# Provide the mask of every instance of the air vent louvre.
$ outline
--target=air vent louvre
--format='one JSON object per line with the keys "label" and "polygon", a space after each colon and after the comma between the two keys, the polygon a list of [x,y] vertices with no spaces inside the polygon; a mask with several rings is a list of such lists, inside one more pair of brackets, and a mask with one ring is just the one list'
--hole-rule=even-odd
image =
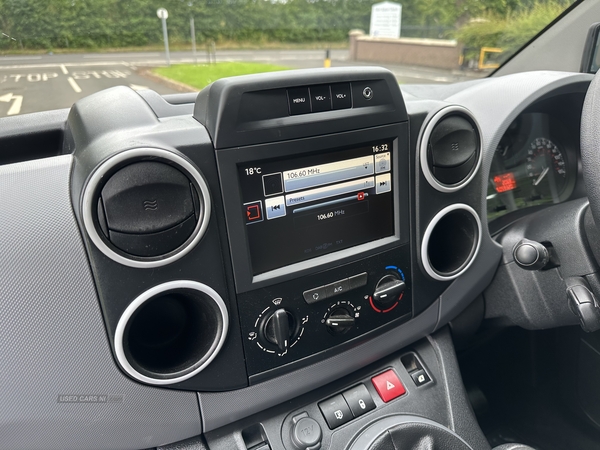
{"label": "air vent louvre", "polygon": [[421,144],[421,157],[423,172],[426,178],[433,187],[442,192],[450,192],[458,190],[467,184],[472,179],[480,164],[481,158],[481,140],[479,128],[475,120],[468,110],[458,106],[453,106],[444,109],[435,114],[431,120],[427,123]]}

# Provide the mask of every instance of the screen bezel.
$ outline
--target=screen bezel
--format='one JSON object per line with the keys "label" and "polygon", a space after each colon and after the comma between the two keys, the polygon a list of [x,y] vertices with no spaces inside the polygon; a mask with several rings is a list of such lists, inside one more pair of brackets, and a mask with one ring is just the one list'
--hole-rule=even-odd
{"label": "screen bezel", "polygon": [[[216,155],[224,204],[230,250],[237,292],[239,293],[274,284],[349,262],[409,242],[409,178],[408,131],[407,122],[392,125],[323,136],[237,148],[217,150]],[[394,212],[394,234],[390,236],[275,269],[258,275],[253,275],[249,246],[241,208],[242,202],[238,172],[239,165],[277,158],[292,158],[315,152],[336,152],[385,141],[392,141],[392,184]]]}

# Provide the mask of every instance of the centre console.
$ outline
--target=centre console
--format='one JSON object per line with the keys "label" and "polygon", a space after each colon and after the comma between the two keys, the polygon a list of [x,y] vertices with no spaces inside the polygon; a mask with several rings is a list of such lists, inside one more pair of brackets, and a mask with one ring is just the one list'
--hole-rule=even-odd
{"label": "centre console", "polygon": [[[408,125],[401,98],[392,80],[364,77],[347,82],[277,88],[251,93],[257,111],[281,109],[281,122],[313,121],[300,138],[280,141],[265,135],[259,144],[216,149],[216,158],[220,176],[247,368],[252,383],[302,364],[302,360],[314,361],[314,356],[326,350],[346,344],[385,325],[409,320],[412,314],[410,234]],[[366,116],[387,109],[386,120],[369,127],[324,133],[330,121],[350,114]],[[249,89],[246,85],[230,81],[220,104],[227,105],[236,89]],[[257,123],[256,116],[241,117],[235,128],[252,128],[247,122]],[[296,114],[295,103],[303,100],[312,104],[303,114]],[[344,96],[348,101],[335,110],[336,100]],[[241,132],[236,144],[249,144]],[[220,130],[213,131],[218,144]]]}
{"label": "centre console", "polygon": [[[423,273],[415,269],[417,262],[411,187],[414,161],[410,154],[409,123],[404,102],[393,73],[377,68],[296,71],[221,79],[200,92],[189,115],[181,115],[178,105],[167,105],[124,88],[109,90],[78,102],[70,113],[66,142],[75,159],[71,186],[74,207],[85,239],[115,360],[127,375],[142,383],[204,392],[233,390],[255,385],[307,367],[365,343],[413,319],[435,301],[436,295],[422,295],[415,300],[415,276],[422,281]],[[440,291],[446,285],[428,279],[427,292]]]}

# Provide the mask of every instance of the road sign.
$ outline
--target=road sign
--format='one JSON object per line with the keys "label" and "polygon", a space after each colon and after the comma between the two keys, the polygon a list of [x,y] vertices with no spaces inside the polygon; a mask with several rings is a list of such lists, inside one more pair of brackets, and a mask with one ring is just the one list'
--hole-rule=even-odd
{"label": "road sign", "polygon": [[162,24],[163,36],[165,48],[165,54],[166,58],[167,66],[170,66],[170,57],[168,40],[168,36],[166,20],[168,17],[168,11],[164,8],[159,8],[157,11],[157,15],[159,19],[161,19]]}
{"label": "road sign", "polygon": [[164,8],[159,8],[157,11],[157,15],[159,19],[168,19],[168,11]]}
{"label": "road sign", "polygon": [[401,18],[402,7],[400,4],[386,1],[385,2],[374,4],[372,8],[370,24],[370,37],[396,38],[400,38]]}

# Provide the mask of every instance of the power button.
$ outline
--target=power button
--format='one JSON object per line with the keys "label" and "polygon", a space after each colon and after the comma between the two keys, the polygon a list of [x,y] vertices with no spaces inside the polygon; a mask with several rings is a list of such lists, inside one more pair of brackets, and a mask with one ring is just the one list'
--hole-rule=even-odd
{"label": "power button", "polygon": [[368,86],[364,88],[362,92],[363,97],[367,100],[371,100],[373,98],[374,94],[374,93],[371,87]]}

